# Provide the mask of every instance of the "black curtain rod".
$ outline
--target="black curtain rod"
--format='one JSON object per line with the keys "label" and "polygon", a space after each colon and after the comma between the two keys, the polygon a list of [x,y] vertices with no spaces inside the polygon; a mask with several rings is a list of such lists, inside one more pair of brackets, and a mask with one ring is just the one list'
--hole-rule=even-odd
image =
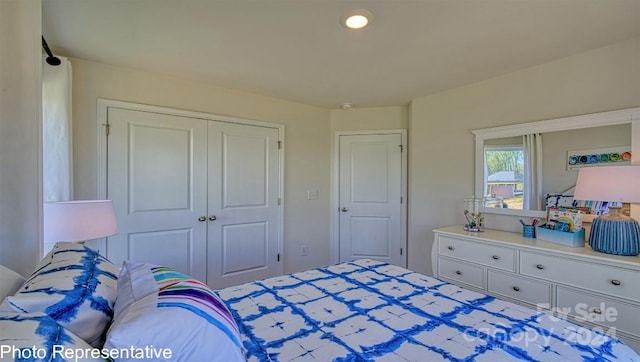
{"label": "black curtain rod", "polygon": [[61,64],[61,60],[58,58],[54,56],[52,52],[48,46],[44,36],[42,36],[42,46],[48,56],[46,60],[47,63],[53,66],[57,66]]}

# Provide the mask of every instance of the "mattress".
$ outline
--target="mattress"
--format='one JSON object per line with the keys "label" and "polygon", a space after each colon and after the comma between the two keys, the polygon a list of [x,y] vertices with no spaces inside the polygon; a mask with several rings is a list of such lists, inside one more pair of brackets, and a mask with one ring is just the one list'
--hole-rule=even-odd
{"label": "mattress", "polygon": [[399,267],[368,259],[354,261],[249,283],[218,290],[218,294],[228,305],[238,324],[249,361],[494,361],[516,360],[533,361],[605,361],[640,360],[635,352],[617,339],[542,312],[462,288],[458,286]]}

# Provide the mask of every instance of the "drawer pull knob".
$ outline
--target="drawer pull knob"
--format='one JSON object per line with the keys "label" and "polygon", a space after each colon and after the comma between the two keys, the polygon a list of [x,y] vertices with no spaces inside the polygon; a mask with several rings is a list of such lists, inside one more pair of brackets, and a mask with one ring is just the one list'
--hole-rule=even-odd
{"label": "drawer pull knob", "polygon": [[611,280],[611,284],[615,285],[616,286],[620,286],[622,284],[621,281],[617,280],[613,279],[615,280]]}
{"label": "drawer pull knob", "polygon": [[447,249],[452,251],[453,249],[454,251],[454,247],[452,246],[448,246]]}
{"label": "drawer pull knob", "polygon": [[513,286],[512,289],[517,292],[521,290],[520,289],[518,286]]}
{"label": "drawer pull knob", "polygon": [[544,265],[540,264],[537,264],[536,267],[537,269],[542,270],[544,269]]}
{"label": "drawer pull knob", "polygon": [[462,275],[462,272],[460,270],[456,270],[455,273],[458,275]]}
{"label": "drawer pull knob", "polygon": [[501,259],[499,258],[501,257],[497,255],[493,255],[492,258],[492,259],[497,260]]}
{"label": "drawer pull knob", "polygon": [[592,313],[597,314],[602,314],[602,310],[598,308],[593,308],[592,311]]}

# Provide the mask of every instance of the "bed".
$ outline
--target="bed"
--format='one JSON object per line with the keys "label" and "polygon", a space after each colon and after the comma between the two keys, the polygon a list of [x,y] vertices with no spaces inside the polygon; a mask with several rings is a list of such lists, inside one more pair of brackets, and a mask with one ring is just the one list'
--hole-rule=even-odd
{"label": "bed", "polygon": [[609,361],[640,360],[635,352],[618,340],[553,316],[468,290],[403,268],[367,259],[350,262],[240,285],[216,291],[230,309],[237,323],[249,361],[304,361],[311,360],[330,361],[497,361],[514,360],[537,361]]}
{"label": "bed", "polygon": [[492,361],[516,360],[535,361],[640,361],[640,357],[629,347],[616,339],[540,312],[474,292],[406,269],[372,260],[364,259],[253,282],[214,291],[202,282],[164,266],[132,261],[116,266],[96,251],[78,243],[57,243],[26,280],[7,269],[0,267],[0,360],[59,361],[222,361],[226,362],[245,361]]}

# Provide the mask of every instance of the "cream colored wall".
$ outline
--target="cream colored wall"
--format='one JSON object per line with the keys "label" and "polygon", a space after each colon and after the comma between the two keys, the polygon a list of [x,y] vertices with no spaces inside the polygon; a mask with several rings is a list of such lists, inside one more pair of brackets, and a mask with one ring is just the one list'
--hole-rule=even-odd
{"label": "cream colored wall", "polygon": [[[328,110],[243,92],[180,80],[175,78],[72,58],[73,69],[74,169],[75,198],[80,199],[97,197],[97,146],[96,102],[98,98],[109,99],[210,113],[277,123],[285,124],[284,271],[290,273],[329,263],[330,239],[329,193],[330,187],[330,130]],[[319,189],[319,199],[311,201],[306,200],[307,189]],[[310,248],[307,256],[300,256],[299,245],[306,245]]]}
{"label": "cream colored wall", "polygon": [[[410,164],[409,193],[409,268],[431,274],[430,252],[433,240],[433,229],[444,226],[463,223],[463,199],[474,192],[474,140],[470,131],[474,129],[519,123],[640,106],[640,37],[603,48],[562,59],[495,78],[413,100],[410,108],[409,123],[409,160]],[[487,227],[517,231],[519,223],[514,218],[486,216]]]}
{"label": "cream colored wall", "polygon": [[338,109],[330,111],[330,115],[331,129],[333,132],[338,131],[368,130],[395,129],[408,129],[408,106],[397,106],[395,107],[382,107],[360,108],[354,108],[347,110]]}
{"label": "cream colored wall", "polygon": [[41,70],[42,66],[41,45],[41,0],[0,0],[0,177],[0,263],[24,275],[28,275],[40,258],[42,230],[41,153]]}

